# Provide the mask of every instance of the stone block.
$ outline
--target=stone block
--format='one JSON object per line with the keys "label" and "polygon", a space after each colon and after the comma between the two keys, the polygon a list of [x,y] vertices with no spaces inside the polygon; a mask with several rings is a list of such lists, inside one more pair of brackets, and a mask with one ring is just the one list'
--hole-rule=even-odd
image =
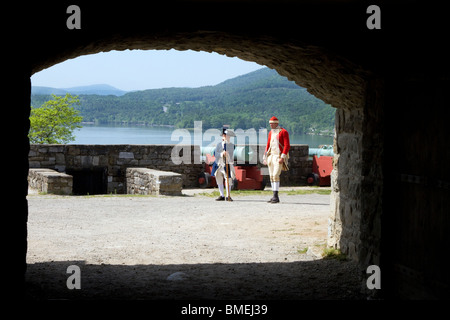
{"label": "stone block", "polygon": [[134,153],[132,152],[119,152],[119,159],[134,159]]}
{"label": "stone block", "polygon": [[57,153],[56,152],[55,157],[56,164],[64,165],[65,163],[65,157],[64,153]]}
{"label": "stone block", "polygon": [[36,189],[40,192],[50,193],[57,194],[71,194],[73,186],[73,177],[70,175],[56,171],[51,169],[41,168],[36,168],[34,169],[29,169],[28,180],[30,188]]}
{"label": "stone block", "polygon": [[183,182],[182,175],[178,173],[145,168],[129,168],[126,170],[127,192],[129,194],[133,194],[176,195],[181,195],[182,186]]}
{"label": "stone block", "polygon": [[71,156],[75,156],[80,155],[81,152],[79,147],[77,146],[70,146],[70,144],[67,148],[67,154]]}

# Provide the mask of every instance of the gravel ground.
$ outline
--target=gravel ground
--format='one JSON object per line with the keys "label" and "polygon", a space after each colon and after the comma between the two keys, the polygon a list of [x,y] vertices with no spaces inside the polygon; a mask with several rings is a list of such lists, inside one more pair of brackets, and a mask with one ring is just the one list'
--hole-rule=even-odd
{"label": "gravel ground", "polygon": [[[280,194],[281,204],[267,204],[270,195],[235,195],[232,202],[216,202],[212,197],[196,194],[198,190],[186,190],[182,197],[152,196],[62,196],[29,194],[28,199],[29,206],[27,272],[26,276],[29,299],[323,299],[361,299],[359,271],[354,262],[320,258],[320,254],[326,241],[330,197],[318,194],[294,195]],[[65,284],[70,274],[66,272],[69,265],[80,266],[81,290],[69,290]]]}

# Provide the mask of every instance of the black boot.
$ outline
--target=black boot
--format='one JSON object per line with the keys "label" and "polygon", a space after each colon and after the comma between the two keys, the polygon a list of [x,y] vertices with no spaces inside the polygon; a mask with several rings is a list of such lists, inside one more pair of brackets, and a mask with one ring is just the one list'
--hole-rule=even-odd
{"label": "black boot", "polygon": [[278,203],[279,201],[278,195],[278,191],[273,191],[273,197],[267,202],[270,203]]}
{"label": "black boot", "polygon": [[271,200],[271,203],[278,203],[280,202],[278,196],[278,191],[274,191],[274,196]]}
{"label": "black boot", "polygon": [[266,202],[268,203],[272,203],[275,199],[275,191],[273,191],[273,197],[268,201]]}

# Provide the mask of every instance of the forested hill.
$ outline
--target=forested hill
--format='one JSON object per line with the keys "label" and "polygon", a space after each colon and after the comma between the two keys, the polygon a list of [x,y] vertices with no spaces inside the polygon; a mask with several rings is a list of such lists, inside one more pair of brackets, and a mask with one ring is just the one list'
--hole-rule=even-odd
{"label": "forested hill", "polygon": [[[83,121],[101,123],[137,123],[151,125],[172,125],[179,128],[192,128],[195,121],[202,121],[203,129],[212,128],[221,128],[223,124],[229,124],[233,129],[268,128],[268,120],[274,115],[279,118],[281,126],[293,133],[333,133],[335,109],[316,98],[287,78],[280,76],[276,71],[266,68],[258,70],[226,81],[217,85],[197,88],[174,88],[154,89],[127,93],[121,96],[106,95],[79,95],[80,103],[76,108],[80,110],[83,117]],[[51,97],[44,95],[37,95],[33,94],[31,98],[32,106],[40,106]]]}

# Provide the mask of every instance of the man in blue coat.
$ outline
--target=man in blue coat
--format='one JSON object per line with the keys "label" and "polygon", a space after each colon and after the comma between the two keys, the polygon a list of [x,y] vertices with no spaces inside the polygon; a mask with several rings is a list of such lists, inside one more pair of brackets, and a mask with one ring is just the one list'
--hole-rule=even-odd
{"label": "man in blue coat", "polygon": [[[215,201],[233,201],[231,198],[230,193],[232,182],[235,177],[234,166],[233,167],[234,155],[234,144],[230,141],[230,137],[236,136],[231,130],[227,128],[223,128],[222,133],[222,141],[217,144],[214,154],[215,158],[215,162],[213,164],[211,175],[214,175],[219,189],[220,195]],[[226,187],[226,199],[224,193],[224,183]],[[226,178],[228,172],[228,179]]]}

